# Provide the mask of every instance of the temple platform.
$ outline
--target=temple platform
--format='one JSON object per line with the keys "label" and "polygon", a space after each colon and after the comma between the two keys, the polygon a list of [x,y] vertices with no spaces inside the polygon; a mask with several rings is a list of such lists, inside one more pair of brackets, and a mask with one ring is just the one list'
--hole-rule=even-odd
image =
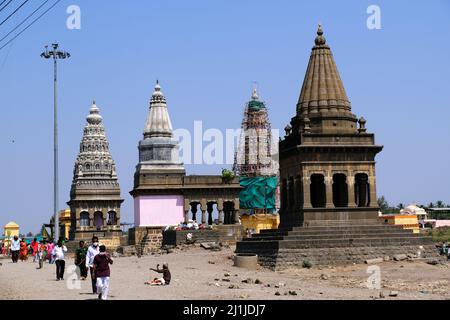
{"label": "temple platform", "polygon": [[269,230],[263,230],[258,234],[237,243],[236,254],[257,254],[259,263],[265,267],[276,270],[294,267],[302,267],[305,260],[315,265],[347,265],[355,263],[363,263],[368,259],[390,257],[397,254],[408,254],[424,258],[438,256],[436,247],[431,238],[414,233],[410,230],[406,230],[399,226],[386,224],[378,219],[368,220],[334,221],[317,221],[313,224],[302,226]]}

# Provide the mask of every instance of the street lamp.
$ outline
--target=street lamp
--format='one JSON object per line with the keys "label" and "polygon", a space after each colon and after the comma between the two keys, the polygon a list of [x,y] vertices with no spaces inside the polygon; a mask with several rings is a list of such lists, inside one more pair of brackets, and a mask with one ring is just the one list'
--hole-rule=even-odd
{"label": "street lamp", "polygon": [[53,58],[54,64],[54,200],[54,240],[59,241],[59,226],[58,203],[58,139],[57,111],[57,59],[65,59],[70,57],[70,53],[63,51],[58,51],[59,44],[55,43],[52,46],[53,50],[49,51],[47,44],[45,47],[45,51],[41,55],[42,58],[48,59]]}

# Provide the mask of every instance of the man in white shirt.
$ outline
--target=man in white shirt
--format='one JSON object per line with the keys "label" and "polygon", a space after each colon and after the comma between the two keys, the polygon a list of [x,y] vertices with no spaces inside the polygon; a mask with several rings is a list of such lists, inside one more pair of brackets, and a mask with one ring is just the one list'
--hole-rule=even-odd
{"label": "man in white shirt", "polygon": [[17,263],[18,261],[19,254],[20,248],[20,240],[18,236],[17,235],[11,240],[10,244],[10,248],[12,260],[13,263]]}
{"label": "man in white shirt", "polygon": [[98,237],[94,236],[93,236],[92,240],[92,244],[89,247],[86,254],[86,266],[90,271],[91,279],[93,294],[97,294],[97,288],[95,275],[94,270],[94,259],[97,254],[99,254],[99,246]]}
{"label": "man in white shirt", "polygon": [[64,244],[62,240],[59,240],[57,244],[54,248],[51,253],[54,258],[56,266],[56,271],[57,281],[62,280],[64,280],[65,263],[65,259],[64,252],[67,252],[67,248]]}

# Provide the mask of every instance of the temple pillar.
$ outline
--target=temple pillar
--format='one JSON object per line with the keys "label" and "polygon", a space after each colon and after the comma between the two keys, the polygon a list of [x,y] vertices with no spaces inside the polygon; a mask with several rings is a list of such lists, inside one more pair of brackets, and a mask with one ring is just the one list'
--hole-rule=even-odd
{"label": "temple pillar", "polygon": [[191,206],[190,203],[191,202],[190,199],[185,198],[184,201],[184,223],[187,224],[189,219],[189,211]]}
{"label": "temple pillar", "polygon": [[79,229],[80,227],[80,213],[79,209],[76,209],[75,214],[76,228],[74,229]]}
{"label": "temple pillar", "polygon": [[189,210],[186,210],[185,208],[184,213],[184,223],[187,224],[189,219]]}
{"label": "temple pillar", "polygon": [[239,217],[240,217],[239,213],[239,209],[235,209],[234,212],[234,224],[240,224],[240,222]]}
{"label": "temple pillar", "polygon": [[202,224],[206,224],[207,220],[206,217],[207,203],[205,198],[204,198],[202,199],[201,200],[201,214],[202,212],[201,222]]}
{"label": "temple pillar", "polygon": [[89,210],[89,227],[93,227],[95,226],[94,222],[95,224],[94,218],[94,214],[93,210]]}
{"label": "temple pillar", "polygon": [[369,178],[368,182],[369,184],[369,192],[370,200],[369,207],[378,207],[377,197],[376,192],[376,179],[374,175],[370,175]]}
{"label": "temple pillar", "polygon": [[201,211],[202,215],[201,220],[201,224],[206,224],[206,215],[207,211],[202,208]]}
{"label": "temple pillar", "polygon": [[232,218],[234,222],[234,224],[240,224],[240,217],[239,213],[240,207],[240,202],[239,198],[235,198],[233,202],[234,206],[233,205],[234,209],[233,213],[234,217]]}
{"label": "temple pillar", "polygon": [[218,219],[218,224],[221,225],[224,223],[224,217],[223,206],[223,202],[224,202],[222,198],[219,198],[217,201]]}
{"label": "temple pillar", "polygon": [[218,208],[219,213],[218,218],[218,224],[221,225],[224,223],[224,213],[222,208]]}
{"label": "temple pillar", "polygon": [[326,208],[334,208],[333,199],[333,180],[332,176],[327,176],[325,177],[326,195]]}
{"label": "temple pillar", "polygon": [[354,176],[347,176],[348,195],[348,207],[351,208],[355,208],[357,207],[355,197],[355,188],[354,184],[355,182]]}
{"label": "temple pillar", "polygon": [[302,178],[303,196],[303,208],[312,208],[311,200],[310,185],[310,177],[306,176],[303,176]]}

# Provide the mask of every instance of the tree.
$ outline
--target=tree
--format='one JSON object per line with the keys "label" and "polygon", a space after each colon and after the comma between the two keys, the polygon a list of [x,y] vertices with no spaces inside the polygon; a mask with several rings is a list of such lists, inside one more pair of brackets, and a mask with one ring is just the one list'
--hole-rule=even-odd
{"label": "tree", "polygon": [[437,200],[435,205],[437,208],[441,208],[445,207],[445,205],[443,201],[439,200]]}
{"label": "tree", "polygon": [[377,201],[381,211],[383,212],[388,210],[389,209],[389,205],[385,197],[383,196],[381,196]]}
{"label": "tree", "polygon": [[29,237],[33,237],[33,233],[32,232],[28,232],[26,236]]}
{"label": "tree", "polygon": [[397,209],[402,210],[400,209],[404,209],[404,204],[403,203],[399,203],[397,206]]}

